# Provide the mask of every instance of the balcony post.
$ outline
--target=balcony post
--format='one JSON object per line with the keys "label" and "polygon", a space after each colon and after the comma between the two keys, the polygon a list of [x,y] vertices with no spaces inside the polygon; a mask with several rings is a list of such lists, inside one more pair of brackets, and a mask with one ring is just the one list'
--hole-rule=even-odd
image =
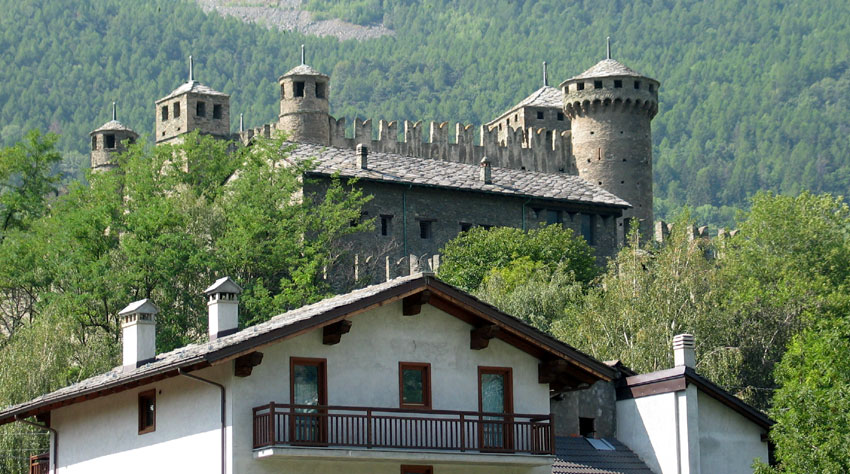
{"label": "balcony post", "polygon": [[460,416],[460,451],[463,452],[465,451],[465,417],[463,413],[461,413]]}
{"label": "balcony post", "polygon": [[268,435],[269,439],[269,445],[272,446],[277,443],[276,442],[275,416],[275,402],[271,401],[269,405],[269,419],[268,423],[269,433]]}
{"label": "balcony post", "polygon": [[550,413],[549,418],[549,449],[548,454],[555,455],[555,441],[554,418],[554,414]]}
{"label": "balcony post", "polygon": [[367,448],[370,449],[372,448],[372,411],[370,408],[367,412]]}

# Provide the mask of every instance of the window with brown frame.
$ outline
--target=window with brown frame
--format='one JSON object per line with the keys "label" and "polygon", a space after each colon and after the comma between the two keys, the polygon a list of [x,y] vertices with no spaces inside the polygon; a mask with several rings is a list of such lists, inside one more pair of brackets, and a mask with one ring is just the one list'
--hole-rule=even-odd
{"label": "window with brown frame", "polygon": [[513,447],[513,438],[512,419],[510,415],[513,411],[512,384],[512,369],[503,367],[480,367],[478,369],[479,403],[479,412],[489,414],[482,417],[479,427],[479,435],[481,451],[510,451]]}
{"label": "window with brown frame", "polygon": [[138,393],[138,433],[143,434],[155,431],[156,427],[156,389]]}
{"label": "window with brown frame", "polygon": [[431,399],[430,368],[430,363],[399,362],[399,384],[400,408],[425,409],[431,409]]}
{"label": "window with brown frame", "polygon": [[[327,441],[327,409],[318,407],[327,405],[327,359],[313,358],[303,358],[291,357],[290,362],[290,404],[300,406],[294,409],[295,415],[290,417],[290,424],[289,428],[293,442],[307,444],[321,444]],[[311,409],[310,406],[318,406]]]}
{"label": "window with brown frame", "polygon": [[416,465],[418,466],[408,465],[401,465],[401,474],[433,474],[433,466],[422,466]]}

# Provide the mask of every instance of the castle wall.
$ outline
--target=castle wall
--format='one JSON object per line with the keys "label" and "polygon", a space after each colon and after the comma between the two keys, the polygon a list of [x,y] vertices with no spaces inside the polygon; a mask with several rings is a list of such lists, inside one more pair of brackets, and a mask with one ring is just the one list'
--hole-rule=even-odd
{"label": "castle wall", "polygon": [[[533,107],[529,106],[516,109],[504,115],[495,121],[487,124],[487,129],[498,131],[498,139],[500,143],[507,139],[508,131],[518,129],[525,130],[529,128],[546,130],[549,134],[558,134],[570,129],[570,124],[562,110],[559,108],[545,107]],[[542,113],[543,118],[538,118],[540,113]],[[524,139],[524,145],[527,146],[527,142]]]}
{"label": "castle wall", "polygon": [[[280,84],[281,90],[280,111],[278,128],[289,133],[290,140],[300,142],[322,144],[329,144],[329,105],[328,101],[329,87],[327,81],[317,80],[317,76],[289,76],[282,79]],[[296,81],[304,84],[300,96],[296,96],[295,85]],[[322,98],[317,96],[317,84],[324,89]]]}

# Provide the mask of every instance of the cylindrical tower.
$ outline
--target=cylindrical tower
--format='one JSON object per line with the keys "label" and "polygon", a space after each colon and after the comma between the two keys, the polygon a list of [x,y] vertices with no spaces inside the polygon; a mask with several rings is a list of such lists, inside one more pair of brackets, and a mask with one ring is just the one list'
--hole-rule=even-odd
{"label": "cylindrical tower", "polygon": [[280,111],[278,128],[288,132],[290,141],[328,145],[330,141],[329,110],[329,76],[321,73],[303,63],[303,51],[302,53],[302,64],[287,72],[279,78],[280,90]]}
{"label": "cylindrical tower", "polygon": [[103,171],[111,169],[117,166],[114,160],[114,155],[126,151],[126,143],[133,144],[138,138],[138,134],[129,128],[117,121],[115,104],[113,101],[112,108],[112,120],[104,124],[100,127],[90,133],[91,139],[91,167],[93,171]]}
{"label": "cylindrical tower", "polygon": [[642,236],[651,237],[653,217],[653,186],[651,120],[657,114],[659,82],[638,73],[609,57],[581,74],[560,84],[564,97],[564,111],[571,121],[572,150],[578,172],[580,176],[629,202],[632,206],[618,221],[618,234],[620,241],[630,225],[630,219],[638,219]]}

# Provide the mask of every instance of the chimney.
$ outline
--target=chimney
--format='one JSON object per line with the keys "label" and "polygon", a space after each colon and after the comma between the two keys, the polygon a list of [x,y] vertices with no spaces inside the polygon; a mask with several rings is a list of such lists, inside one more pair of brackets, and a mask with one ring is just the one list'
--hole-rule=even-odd
{"label": "chimney", "polygon": [[356,146],[357,164],[360,169],[367,169],[368,159],[368,147],[361,143]]}
{"label": "chimney", "polygon": [[209,287],[204,292],[207,297],[208,305],[209,331],[209,339],[213,340],[236,332],[238,328],[238,295],[242,292],[242,288],[229,277],[224,277],[217,280]]}
{"label": "chimney", "polygon": [[492,184],[492,177],[491,164],[488,158],[485,155],[480,162],[479,179],[486,184]]}
{"label": "chimney", "polygon": [[675,336],[673,340],[674,361],[676,367],[683,366],[694,368],[695,366],[695,340],[693,335],[689,334],[680,334]]}
{"label": "chimney", "polygon": [[122,327],[123,345],[123,367],[128,368],[136,368],[154,360],[156,355],[156,337],[155,316],[159,311],[155,304],[149,299],[144,299],[132,303],[119,312]]}

